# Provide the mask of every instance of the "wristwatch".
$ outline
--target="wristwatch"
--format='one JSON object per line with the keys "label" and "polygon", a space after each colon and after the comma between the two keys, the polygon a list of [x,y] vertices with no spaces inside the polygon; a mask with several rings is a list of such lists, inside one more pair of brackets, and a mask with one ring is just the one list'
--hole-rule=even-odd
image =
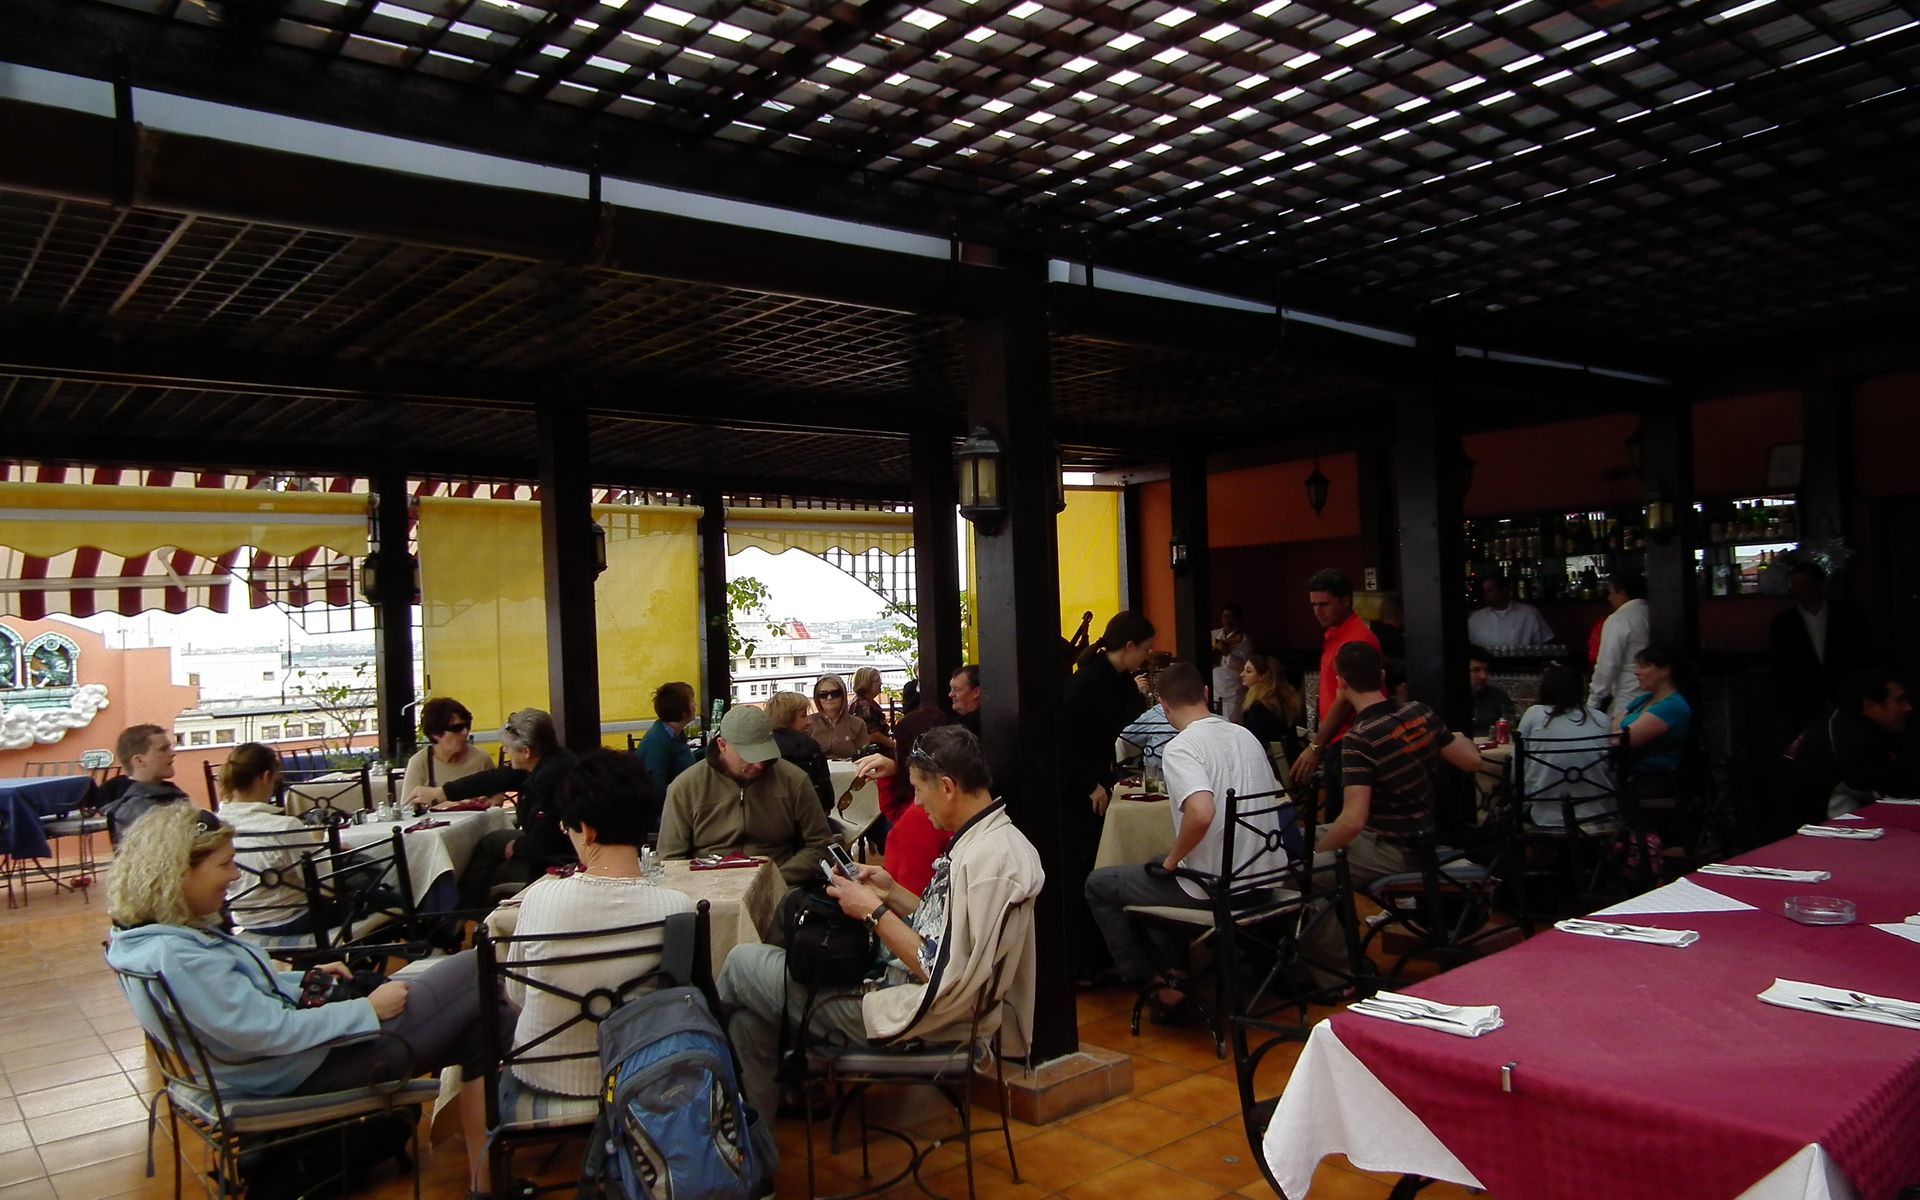
{"label": "wristwatch", "polygon": [[868,914],[863,920],[868,929],[877,933],[877,927],[890,907],[884,901]]}

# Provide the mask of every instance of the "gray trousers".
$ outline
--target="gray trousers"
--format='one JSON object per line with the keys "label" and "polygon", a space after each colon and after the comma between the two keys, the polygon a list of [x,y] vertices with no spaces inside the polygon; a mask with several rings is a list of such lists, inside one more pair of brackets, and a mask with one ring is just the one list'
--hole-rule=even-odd
{"label": "gray trousers", "polygon": [[[741,1088],[748,1102],[766,1122],[772,1120],[778,1104],[777,1059],[782,1021],[798,1024],[806,1004],[808,988],[789,983],[785,949],[759,944],[737,945],[729,954],[716,981],[730,1038],[741,1064]],[[867,1037],[860,1000],[867,989],[859,987],[821,987],[814,992],[814,1004],[806,1022],[811,1043],[866,1045]]]}
{"label": "gray trousers", "polygon": [[[391,1036],[333,1048],[312,1074],[294,1089],[293,1094],[306,1095],[362,1088],[373,1082],[403,1080],[428,1070],[460,1065],[468,1079],[481,1078],[487,1068],[479,1024],[480,992],[476,954],[468,951],[439,960],[433,967],[404,981],[409,987],[406,1005],[401,1014],[381,1023],[381,1032]],[[510,1031],[514,1025],[511,1011],[503,1010],[503,1030]]]}
{"label": "gray trousers", "polygon": [[[1094,920],[1098,925],[1122,980],[1131,984],[1146,980],[1162,965],[1183,961],[1189,940],[1171,931],[1141,929],[1123,910],[1129,904],[1202,909],[1209,907],[1208,899],[1191,897],[1171,875],[1154,875],[1143,865],[1123,865],[1097,869],[1089,875],[1083,888]],[[1146,939],[1151,938],[1154,947],[1150,950]]]}

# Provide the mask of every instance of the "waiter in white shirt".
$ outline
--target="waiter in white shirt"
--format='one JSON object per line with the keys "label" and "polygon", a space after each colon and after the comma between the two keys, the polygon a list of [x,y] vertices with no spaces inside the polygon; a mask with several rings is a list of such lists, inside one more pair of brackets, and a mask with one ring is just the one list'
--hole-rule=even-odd
{"label": "waiter in white shirt", "polygon": [[1607,598],[1613,610],[1602,625],[1601,639],[1589,693],[1589,706],[1604,710],[1615,723],[1625,712],[1629,704],[1643,692],[1633,671],[1636,656],[1650,644],[1650,612],[1646,600],[1646,581],[1643,575],[1628,573],[1609,579]]}
{"label": "waiter in white shirt", "polygon": [[1241,627],[1241,612],[1239,604],[1228,604],[1223,607],[1220,627],[1211,631],[1212,650],[1218,660],[1212,671],[1212,695],[1219,701],[1221,714],[1231,723],[1238,723],[1243,711],[1243,691],[1241,672],[1248,657],[1255,652],[1254,645]]}
{"label": "waiter in white shirt", "polygon": [[1485,606],[1474,610],[1468,617],[1468,639],[1471,644],[1489,647],[1530,646],[1549,644],[1555,641],[1554,633],[1536,608],[1525,603],[1513,601],[1508,579],[1495,575],[1482,580],[1481,587]]}

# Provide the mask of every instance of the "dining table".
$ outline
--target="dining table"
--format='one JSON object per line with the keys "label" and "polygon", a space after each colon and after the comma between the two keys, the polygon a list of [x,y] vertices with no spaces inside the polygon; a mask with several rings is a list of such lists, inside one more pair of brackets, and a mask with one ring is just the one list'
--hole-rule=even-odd
{"label": "dining table", "polygon": [[[1903,1004],[1920,1014],[1920,802],[1877,804],[1823,826],[1844,836],[1797,833],[1593,914],[1594,924],[1550,927],[1520,944],[1405,989],[1404,994],[1451,1006],[1498,1006],[1500,1027],[1469,1037],[1344,1010],[1314,1025],[1262,1139],[1266,1163],[1285,1196],[1302,1197],[1322,1157],[1340,1152],[1361,1169],[1421,1176],[1530,1200],[1580,1196],[1763,1200],[1892,1200],[1920,1180],[1920,1021],[1902,1018]],[[1852,923],[1809,926],[1787,916],[1789,897],[1829,897],[1853,904]],[[1633,928],[1657,930],[1698,934],[1687,946],[1648,943]],[[1780,870],[1827,872],[1819,882],[1768,877]],[[1871,1000],[1866,1013],[1847,996]]]}
{"label": "dining table", "polygon": [[1096,869],[1122,865],[1133,866],[1162,861],[1174,845],[1176,833],[1169,800],[1165,794],[1121,790],[1116,792],[1104,817],[1094,865]]}
{"label": "dining table", "polygon": [[92,806],[97,800],[98,786],[90,775],[0,779],[0,822],[4,822],[4,852],[6,857],[16,861],[49,857],[52,851],[42,827],[42,818],[58,818]]}
{"label": "dining table", "polygon": [[514,827],[513,811],[505,808],[489,808],[476,811],[432,811],[425,817],[408,816],[393,820],[374,820],[343,825],[340,830],[342,848],[356,849],[385,843],[396,829],[401,830],[409,878],[417,907],[423,912],[448,911],[457,906],[456,881],[470,862],[475,848],[488,833]]}

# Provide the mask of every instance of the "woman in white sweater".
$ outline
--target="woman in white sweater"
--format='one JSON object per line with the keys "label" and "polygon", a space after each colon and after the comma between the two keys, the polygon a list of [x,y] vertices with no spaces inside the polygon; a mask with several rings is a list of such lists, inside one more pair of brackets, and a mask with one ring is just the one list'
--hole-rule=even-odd
{"label": "woman in white sweater", "polygon": [[[536,980],[580,997],[597,988],[620,991],[659,965],[659,930],[548,942],[518,939],[661,923],[669,914],[693,911],[692,902],[684,895],[641,878],[639,846],[647,832],[642,814],[660,809],[647,771],[633,755],[602,749],[584,755],[562,783],[558,795],[559,818],[575,849],[582,869],[569,876],[547,876],[524,891],[509,957]],[[603,1081],[597,1051],[597,1025],[582,1018],[577,1002],[510,979],[506,985],[507,1000],[521,1010],[513,1039],[523,1047],[558,1029],[531,1053],[540,1058],[567,1056],[560,1061],[519,1063],[501,1077],[502,1110],[511,1112],[520,1092],[591,1100],[598,1095]],[[601,961],[540,968],[543,957],[605,953],[625,948],[631,953]]]}
{"label": "woman in white sweater", "polygon": [[1589,832],[1618,826],[1618,804],[1612,779],[1610,722],[1603,712],[1583,704],[1584,692],[1579,674],[1565,664],[1553,663],[1546,668],[1539,689],[1540,702],[1522,713],[1516,732],[1525,750],[1522,784],[1533,824],[1551,829],[1565,826],[1566,800],[1574,800],[1574,821]]}

